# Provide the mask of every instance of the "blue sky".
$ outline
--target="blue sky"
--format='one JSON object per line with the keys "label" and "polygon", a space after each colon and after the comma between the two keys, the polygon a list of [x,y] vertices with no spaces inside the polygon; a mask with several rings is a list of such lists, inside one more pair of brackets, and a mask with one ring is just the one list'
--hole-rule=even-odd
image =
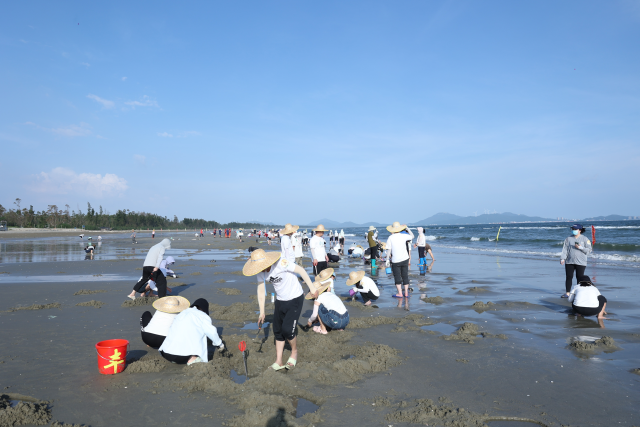
{"label": "blue sky", "polygon": [[416,221],[441,211],[467,215],[489,211],[505,211],[550,217],[582,217],[611,214],[640,215],[637,180],[640,152],[640,2],[366,1],[180,2],[5,2],[0,15],[0,181],[0,203],[9,208],[16,197],[40,210],[50,204],[86,207],[88,201],[113,213],[119,208],[222,221],[249,220],[302,223],[325,217],[341,221]]}

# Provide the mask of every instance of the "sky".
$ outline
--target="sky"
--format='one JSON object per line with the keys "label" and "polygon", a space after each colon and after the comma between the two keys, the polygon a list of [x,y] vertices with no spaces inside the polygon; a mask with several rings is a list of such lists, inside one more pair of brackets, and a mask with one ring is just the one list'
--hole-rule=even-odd
{"label": "sky", "polygon": [[51,204],[85,210],[88,202],[111,213],[123,209],[221,221],[308,222],[322,218],[340,221],[415,222],[439,212],[467,215],[506,211],[534,216],[577,218],[611,214],[640,215],[637,181],[640,154],[640,1],[376,1],[296,1],[258,2],[108,2],[64,1],[4,2],[0,16],[0,204],[11,208],[16,197],[40,211]]}

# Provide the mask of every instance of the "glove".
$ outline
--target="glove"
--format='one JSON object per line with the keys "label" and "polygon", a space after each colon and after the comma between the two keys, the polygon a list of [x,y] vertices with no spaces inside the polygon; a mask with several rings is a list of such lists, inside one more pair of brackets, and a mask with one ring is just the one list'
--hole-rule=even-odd
{"label": "glove", "polygon": [[356,293],[356,291],[354,289],[351,289],[349,290],[349,294],[352,298]]}
{"label": "glove", "polygon": [[224,342],[222,342],[219,347],[219,351],[223,351],[225,349],[225,345]]}

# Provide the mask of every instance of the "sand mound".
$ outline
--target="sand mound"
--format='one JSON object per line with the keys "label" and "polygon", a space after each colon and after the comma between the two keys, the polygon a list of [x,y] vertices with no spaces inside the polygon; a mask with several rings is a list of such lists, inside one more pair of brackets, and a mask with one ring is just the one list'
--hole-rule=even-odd
{"label": "sand mound", "polygon": [[30,306],[22,306],[14,307],[9,310],[11,312],[22,310],[38,310],[56,308],[60,308],[62,304],[58,303],[50,303],[48,304],[34,304]]}
{"label": "sand mound", "polygon": [[58,421],[54,421],[51,425],[51,427],[88,427],[84,424],[75,424],[63,423]]}
{"label": "sand mound", "polygon": [[132,361],[133,362],[128,363],[124,372],[129,374],[142,373],[150,373],[159,372],[163,370],[169,362],[165,361],[160,354],[154,351],[153,353],[150,353],[142,357],[141,359]]}
{"label": "sand mound", "polygon": [[474,340],[479,333],[477,325],[469,322],[465,322],[458,330],[449,335],[445,335],[440,337],[446,340],[460,340],[472,344],[474,343]]}
{"label": "sand mound", "polygon": [[465,410],[464,408],[457,408],[451,404],[445,403],[441,405],[437,405],[430,399],[417,399],[412,402],[402,401],[398,404],[399,409],[386,415],[386,421],[393,423],[408,423],[424,425],[441,425],[455,427],[459,426],[472,427],[486,427],[484,420],[486,416]]}
{"label": "sand mound", "polygon": [[635,374],[640,375],[640,368],[637,368],[632,370],[630,371]]}
{"label": "sand mound", "polygon": [[481,311],[486,310],[490,308],[494,305],[496,305],[492,302],[488,301],[486,304],[481,301],[477,301],[472,304],[472,308],[477,311]]}
{"label": "sand mound", "polygon": [[[0,394],[0,426],[15,426],[28,424],[39,425],[47,425],[51,419],[51,411],[48,406],[48,402],[43,402],[28,397],[9,394]],[[12,400],[18,400],[18,403],[13,407],[11,407]]]}
{"label": "sand mound", "polygon": [[465,294],[483,292],[489,292],[489,290],[481,287],[472,287],[470,288],[469,288],[465,291],[460,290],[456,293],[459,294]]}
{"label": "sand mound", "polygon": [[444,300],[441,296],[437,296],[435,297],[427,297],[421,298],[421,300],[427,303],[429,303],[437,305],[441,304],[445,301]]}
{"label": "sand mound", "polygon": [[218,292],[222,292],[226,294],[227,295],[240,295],[241,293],[242,292],[238,289],[232,288],[220,288],[219,287]]}
{"label": "sand mound", "polygon": [[214,282],[216,283],[224,283],[227,281],[224,279],[220,279],[216,281]]}
{"label": "sand mound", "polygon": [[395,318],[383,316],[357,317],[351,318],[348,328],[350,329],[367,328],[387,324],[395,324],[399,326],[414,326],[419,327],[433,324],[433,322],[425,319],[424,316],[416,314],[412,314],[399,318]]}
{"label": "sand mound", "polygon": [[200,272],[192,272],[194,273],[190,273],[190,275],[197,276],[202,275],[202,273]]}
{"label": "sand mound", "polygon": [[78,306],[85,306],[89,307],[102,308],[100,307],[106,303],[104,303],[99,301],[93,300],[86,302],[79,303],[75,305]]}
{"label": "sand mound", "polygon": [[586,352],[591,352],[602,349],[606,350],[617,349],[614,339],[609,336],[603,336],[602,338],[598,339],[593,342],[587,342],[576,340],[570,343],[569,347],[577,351]]}
{"label": "sand mound", "polygon": [[174,287],[187,286],[187,284],[183,282],[173,282],[173,281],[170,283],[170,287]]}
{"label": "sand mound", "polygon": [[150,305],[159,297],[141,297],[139,298],[134,299],[136,300],[131,300],[129,299],[122,304],[122,307],[134,307]]}
{"label": "sand mound", "polygon": [[99,293],[105,293],[109,291],[105,290],[90,290],[82,289],[73,294],[74,296],[81,295],[89,295]]}

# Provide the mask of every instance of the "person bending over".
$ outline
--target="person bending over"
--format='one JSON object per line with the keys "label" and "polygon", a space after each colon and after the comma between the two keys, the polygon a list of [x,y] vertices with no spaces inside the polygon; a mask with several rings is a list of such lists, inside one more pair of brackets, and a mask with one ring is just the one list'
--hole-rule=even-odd
{"label": "person bending over", "polygon": [[355,286],[355,289],[351,289],[349,293],[352,296],[359,292],[363,300],[365,306],[371,305],[372,301],[376,301],[380,295],[379,289],[374,281],[370,278],[365,276],[365,270],[350,272],[349,278],[346,282],[347,286]]}
{"label": "person bending over", "polygon": [[209,315],[209,305],[206,299],[199,298],[187,309],[179,313],[175,318],[170,328],[164,341],[159,349],[161,355],[167,360],[174,363],[190,365],[194,363],[205,363],[208,361],[207,338],[211,340],[212,344],[222,351],[225,347],[217,332],[217,328],[212,325],[212,321]]}
{"label": "person bending over", "polygon": [[305,296],[306,299],[315,299],[313,312],[307,323],[307,327],[311,327],[316,321],[320,324],[313,327],[314,332],[322,334],[326,334],[330,331],[335,330],[340,331],[344,330],[349,323],[349,314],[345,306],[339,297],[327,291],[332,283],[330,280],[321,281],[320,274],[314,283],[315,291],[318,295],[316,296],[310,293]]}
{"label": "person bending over", "polygon": [[[251,258],[244,264],[243,271],[244,276],[257,276],[257,294],[260,311],[258,323],[262,324],[265,319],[264,307],[267,281],[273,285],[276,295],[272,327],[273,332],[276,343],[276,361],[269,367],[277,371],[283,369],[291,370],[295,368],[297,361],[297,327],[304,300],[304,294],[297,277],[299,274],[311,291],[317,295],[308,275],[302,267],[296,265],[285,258],[281,258],[281,252],[266,252],[262,249],[257,249],[251,253]],[[285,340],[289,342],[291,349],[291,354],[286,364],[282,362]]]}
{"label": "person bending over", "polygon": [[593,284],[588,276],[583,276],[578,279],[578,285],[574,287],[569,294],[568,301],[572,303],[573,310],[578,314],[582,316],[597,316],[598,319],[605,319],[607,299],[605,298]]}
{"label": "person bending over", "polygon": [[144,293],[147,282],[151,279],[155,282],[158,290],[158,296],[162,297],[166,296],[167,290],[167,283],[165,275],[160,270],[160,266],[163,260],[163,257],[166,250],[171,248],[171,241],[166,238],[159,243],[151,247],[145,259],[143,266],[143,274],[140,280],[137,282],[132,291],[127,297],[134,300],[136,296],[136,293]]}
{"label": "person bending over", "polygon": [[186,298],[178,296],[169,296],[154,301],[153,306],[156,310],[153,316],[149,311],[145,311],[142,315],[140,320],[142,341],[148,346],[157,350],[162,345],[167,335],[170,328],[178,314],[189,307],[189,302]]}

